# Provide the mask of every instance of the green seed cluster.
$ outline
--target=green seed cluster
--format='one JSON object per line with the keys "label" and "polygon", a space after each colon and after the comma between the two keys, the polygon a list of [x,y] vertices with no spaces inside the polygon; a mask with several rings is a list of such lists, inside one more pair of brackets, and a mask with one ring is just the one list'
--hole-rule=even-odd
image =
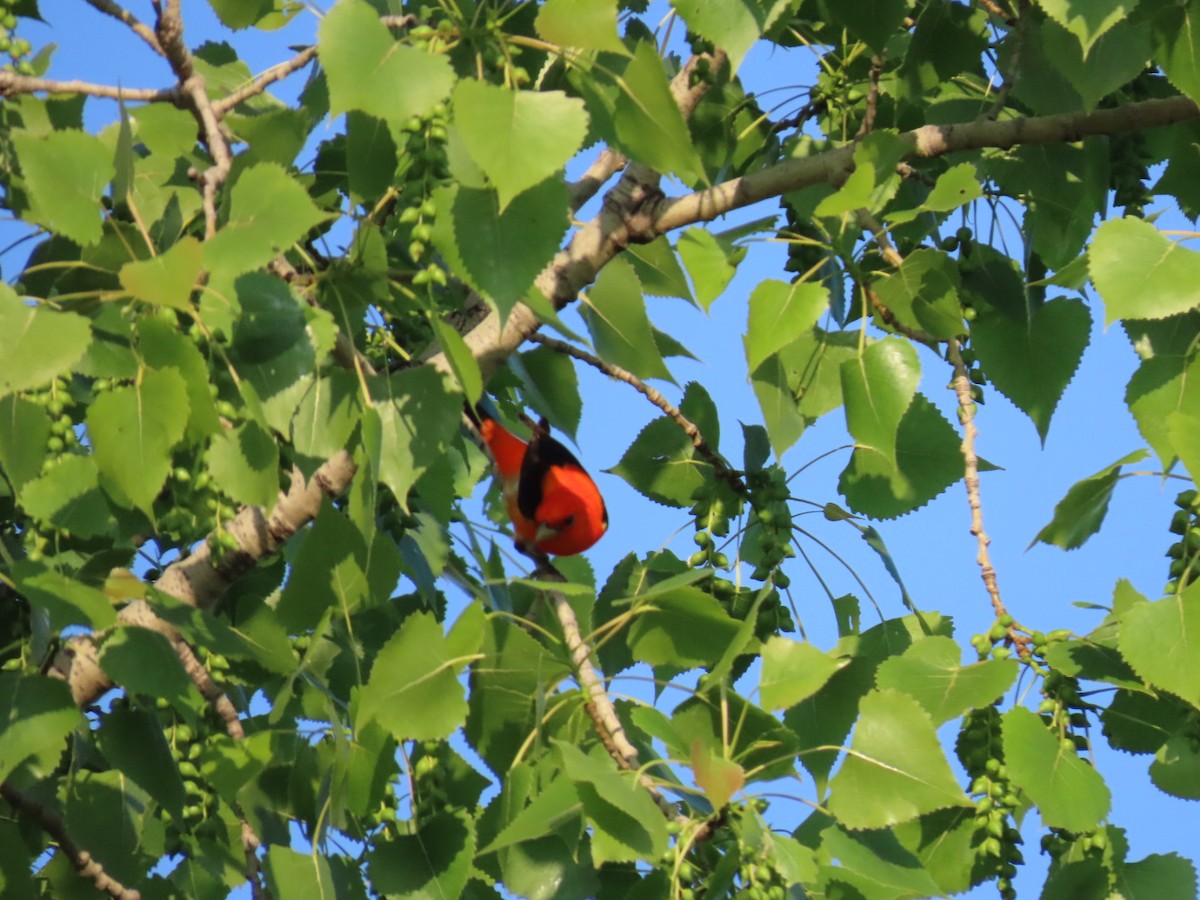
{"label": "green seed cluster", "polygon": [[784,560],[794,556],[795,552],[791,545],[792,533],[791,511],[788,505],[789,492],[786,482],[786,474],[779,466],[773,466],[747,476],[747,481],[750,488],[751,524],[758,532],[756,565],[751,577],[760,581],[769,581],[782,590],[790,586],[790,578],[779,568]]}
{"label": "green seed cluster", "polygon": [[[224,827],[217,815],[220,799],[201,775],[200,768],[204,745],[209,730],[205,720],[199,720],[193,726],[182,719],[167,700],[160,698],[154,702],[172,756],[176,763],[183,783],[185,798],[181,822],[168,821],[165,851],[169,856],[186,851],[183,839],[186,833],[215,836]],[[171,814],[164,810],[163,815],[169,818]],[[214,662],[210,657],[209,666]]]}
{"label": "green seed cluster", "polygon": [[995,705],[971,711],[964,718],[956,744],[956,752],[972,781],[968,792],[975,798],[974,830],[975,874],[982,879],[994,878],[1002,900],[1011,900],[1017,896],[1012,881],[1024,859],[1019,846],[1024,842],[1015,824],[1014,813],[1020,806],[1020,799],[1014,786],[1010,783],[1004,760],[1000,726],[1000,714]]}
{"label": "green seed cluster", "polygon": [[15,31],[18,25],[18,18],[15,12],[16,0],[0,0],[0,54],[8,55],[9,61],[2,66],[5,71],[15,71],[18,75],[31,76],[37,74],[31,59],[32,47],[27,39],[16,36]]}
{"label": "green seed cluster", "polygon": [[1171,519],[1170,532],[1180,537],[1168,550],[1166,554],[1171,560],[1169,572],[1171,577],[1164,589],[1164,594],[1174,594],[1194,581],[1200,574],[1200,501],[1200,494],[1193,488],[1177,494],[1175,504],[1178,508]]}
{"label": "green seed cluster", "polygon": [[409,761],[413,796],[413,817],[417,824],[448,808],[450,804],[444,774],[448,769],[447,757],[450,751],[448,745],[439,741],[425,741],[416,745]]}

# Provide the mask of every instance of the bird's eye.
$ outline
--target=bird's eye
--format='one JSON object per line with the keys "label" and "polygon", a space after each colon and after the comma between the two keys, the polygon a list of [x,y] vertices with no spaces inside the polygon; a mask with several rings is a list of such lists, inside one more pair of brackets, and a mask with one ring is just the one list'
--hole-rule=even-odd
{"label": "bird's eye", "polygon": [[568,528],[574,523],[575,519],[575,515],[574,514],[566,516],[562,523],[561,527],[564,529]]}

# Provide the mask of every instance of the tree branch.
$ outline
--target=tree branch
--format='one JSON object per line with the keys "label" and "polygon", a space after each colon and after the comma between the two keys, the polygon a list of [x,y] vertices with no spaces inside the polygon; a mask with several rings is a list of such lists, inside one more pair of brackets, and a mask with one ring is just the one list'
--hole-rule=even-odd
{"label": "tree branch", "polygon": [[134,33],[145,41],[155,53],[161,56],[165,55],[156,35],[150,27],[143,23],[113,0],[84,0],[91,6],[98,11],[114,18],[128,26]]}
{"label": "tree branch", "polygon": [[732,469],[724,459],[710,447],[697,426],[687,418],[657,390],[626,370],[603,360],[579,348],[560,340],[535,333],[529,339],[556,351],[570,356],[595,368],[612,378],[630,385],[676,423],[688,436],[697,452],[714,468],[715,473],[737,493],[747,495],[748,489],[736,471]]}
{"label": "tree branch", "polygon": [[63,94],[77,94],[115,100],[138,102],[169,102],[178,105],[182,96],[178,88],[156,89],[123,88],[91,83],[78,80],[62,81],[31,76],[23,76],[10,71],[0,71],[0,97],[34,93]]}
{"label": "tree branch", "polygon": [[[548,587],[545,592],[561,628],[578,682],[586,698],[585,709],[595,725],[602,744],[621,768],[631,772],[639,768],[638,752],[629,740],[612,702],[605,689],[602,677],[591,662],[591,650],[583,638],[573,609],[562,592]],[[522,547],[523,551],[538,563],[533,578],[544,582],[561,583],[566,580],[543,553]],[[673,817],[676,812],[651,780],[643,775],[639,775],[639,780],[666,816]]]}
{"label": "tree branch", "polygon": [[[297,469],[287,493],[282,492],[269,517],[261,507],[245,507],[224,527],[237,541],[237,549],[224,555],[220,562],[214,563],[207,540],[187,557],[170,565],[156,583],[158,589],[184,603],[207,611],[212,609],[230,584],[281,545],[316,516],[324,497],[340,494],[354,475],[355,467],[348,453],[342,451],[322,465],[307,483]],[[77,706],[87,706],[114,684],[98,663],[97,643],[99,634],[73,637],[55,658],[48,674],[68,681]],[[149,628],[162,634],[174,643],[181,637],[174,627],[156,615],[150,603],[138,599],[122,608],[117,617],[118,623]]]}
{"label": "tree branch", "polygon": [[262,93],[271,84],[282,80],[310,63],[317,56],[317,47],[313,45],[304,49],[288,60],[273,66],[254,78],[247,84],[230,95],[212,103],[213,112],[220,117],[241,103]]}
{"label": "tree branch", "polygon": [[[963,427],[962,453],[965,465],[964,479],[971,513],[971,534],[976,537],[978,546],[977,562],[996,617],[1007,615],[1007,610],[1001,598],[996,573],[990,558],[989,548],[991,541],[984,528],[979,477],[978,460],[975,450],[975,442],[978,432],[974,422],[974,404],[968,370],[962,358],[957,337],[948,341],[947,352],[954,371],[952,384],[959,406],[959,417]],[[1015,624],[1008,628],[1009,638],[1023,657],[1030,655],[1029,638],[1018,631]]]}
{"label": "tree branch", "polygon": [[98,890],[117,900],[141,900],[141,892],[126,887],[107,873],[102,866],[89,852],[78,845],[71,836],[64,821],[54,809],[26,795],[8,782],[0,783],[0,796],[15,809],[29,817],[58,844],[59,850],[67,856],[72,866],[79,875],[90,880]]}

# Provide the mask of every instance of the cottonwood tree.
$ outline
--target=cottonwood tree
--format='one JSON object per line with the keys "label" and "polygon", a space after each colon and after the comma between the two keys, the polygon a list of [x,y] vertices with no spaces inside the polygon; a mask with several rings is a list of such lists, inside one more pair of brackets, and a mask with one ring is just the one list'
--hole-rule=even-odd
{"label": "cottonwood tree", "polygon": [[[1195,897],[1194,864],[1172,853],[1132,859],[1092,743],[1142,755],[1157,790],[1200,799],[1200,507],[1189,481],[1200,469],[1198,256],[1145,217],[1148,205],[1200,213],[1200,5],[1194,0],[875,0],[683,0],[648,12],[644,0],[429,2],[339,0],[321,15],[293,0],[210,0],[228,34],[201,43],[179,1],[3,2],[0,151],[4,209],[33,239],[6,253],[0,297],[0,882],[11,897],[367,897],[911,897],[952,894],[989,881],[1007,898],[1025,857],[1049,855],[1044,897]],[[1141,361],[1123,396],[1146,447],[1077,483],[1039,539],[1076,548],[1101,526],[1114,485],[1137,459],[1184,488],[1164,533],[1163,593],[1149,598],[1123,580],[1086,635],[1057,626],[1054,607],[1013,618],[990,560],[975,438],[989,426],[981,397],[1006,396],[1044,437],[1098,318],[1123,328]],[[583,413],[575,367],[598,367],[659,407],[614,471],[696,534],[694,556],[633,547],[612,572],[513,554],[500,504],[462,505],[489,469],[462,416],[487,391],[510,422],[526,408],[571,436]],[[899,518],[962,480],[983,581],[946,587],[995,611],[989,633],[957,636],[934,596],[861,627],[854,595],[831,600],[842,637],[829,647],[797,639],[794,614],[827,602],[789,590],[802,546],[786,453],[821,416],[843,417],[854,443],[824,515],[866,535],[891,565],[868,520]],[[786,243],[788,262],[747,297],[743,344],[721,370],[752,381],[762,412],[723,456],[714,401],[702,386],[674,387],[669,362],[688,350],[649,317],[670,296],[708,309],[759,236]],[[103,54],[157,57],[162,78],[151,86],[57,80],[52,45],[30,46],[39,18],[115,17],[128,39]],[[277,63],[255,74],[238,56],[247,33],[308,23],[307,46],[279,45]],[[636,666],[685,700],[612,702],[609,679]],[[781,778],[812,813],[785,819],[762,792]],[[953,383],[958,422],[949,421],[919,388]],[[744,83],[743,62],[766,46],[772,59]],[[815,61],[813,84],[788,86]],[[582,306],[574,330],[558,314]]]}

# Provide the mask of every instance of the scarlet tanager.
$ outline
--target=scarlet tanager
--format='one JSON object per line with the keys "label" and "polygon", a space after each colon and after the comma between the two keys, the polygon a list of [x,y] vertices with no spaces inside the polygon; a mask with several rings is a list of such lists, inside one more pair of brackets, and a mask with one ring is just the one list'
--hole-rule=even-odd
{"label": "scarlet tanager", "polygon": [[527,443],[503,426],[481,406],[468,411],[493,459],[508,513],[519,544],[552,555],[573,555],[586,551],[602,537],[608,526],[608,513],[598,487],[573,454],[561,443],[549,435],[547,422],[532,423],[532,436]]}

